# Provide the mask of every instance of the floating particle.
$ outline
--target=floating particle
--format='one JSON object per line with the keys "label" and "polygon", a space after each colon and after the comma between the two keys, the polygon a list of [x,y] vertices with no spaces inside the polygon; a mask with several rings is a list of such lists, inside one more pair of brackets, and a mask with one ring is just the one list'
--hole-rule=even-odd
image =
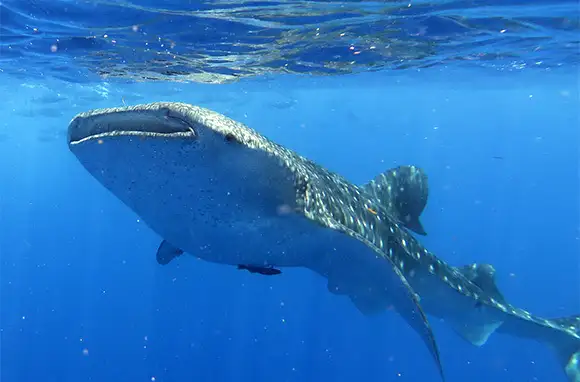
{"label": "floating particle", "polygon": [[287,215],[291,213],[292,212],[292,208],[288,205],[286,204],[282,204],[277,207],[277,214],[280,215]]}

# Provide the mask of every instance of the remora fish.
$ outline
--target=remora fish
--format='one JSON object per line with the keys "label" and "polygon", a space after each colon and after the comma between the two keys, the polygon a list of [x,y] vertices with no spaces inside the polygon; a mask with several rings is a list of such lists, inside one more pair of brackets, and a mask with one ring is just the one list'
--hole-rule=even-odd
{"label": "remora fish", "polygon": [[96,179],[142,218],[144,222],[164,239],[158,250],[157,259],[163,265],[185,252],[208,261],[232,265],[253,264],[276,267],[306,267],[327,278],[329,292],[348,296],[362,313],[368,315],[383,312],[391,305],[418,334],[429,350],[444,378],[437,346],[425,313],[445,319],[460,336],[479,347],[496,331],[544,342],[553,347],[569,381],[580,382],[580,316],[552,319],[539,318],[508,303],[495,285],[493,267],[489,265],[450,266],[429,252],[407,229],[424,234],[419,218],[427,199],[427,178],[418,167],[405,166],[385,172],[364,186],[356,186],[342,177],[271,141],[249,128],[213,111],[182,103],[153,103],[129,107],[96,110],[79,114],[71,121],[68,131],[69,148]]}
{"label": "remora fish", "polygon": [[256,273],[264,275],[277,275],[281,273],[281,271],[271,266],[269,267],[258,266],[239,264],[236,269],[242,270],[246,270],[250,272],[251,273]]}

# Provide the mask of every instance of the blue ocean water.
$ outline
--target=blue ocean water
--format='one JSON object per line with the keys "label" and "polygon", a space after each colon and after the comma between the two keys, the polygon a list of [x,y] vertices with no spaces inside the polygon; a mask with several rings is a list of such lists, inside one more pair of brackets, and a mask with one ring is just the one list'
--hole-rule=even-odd
{"label": "blue ocean water", "polygon": [[[439,381],[437,370],[418,336],[393,312],[365,318],[346,298],[328,293],[325,280],[306,269],[284,269],[282,275],[266,277],[188,257],[162,267],[154,259],[161,238],[86,172],[67,148],[66,128],[74,114],[92,109],[161,101],[179,101],[207,107],[235,119],[360,185],[393,166],[415,163],[429,175],[430,195],[422,220],[429,234],[419,240],[450,264],[491,263],[497,268],[497,285],[511,303],[547,318],[580,314],[580,178],[579,7],[575,1],[330,2],[326,1],[8,1],[0,4],[0,87],[2,94],[0,130],[0,378],[3,382],[70,381]],[[567,380],[553,352],[546,345],[495,333],[480,349],[462,340],[443,320],[431,319],[448,381],[562,382]]]}

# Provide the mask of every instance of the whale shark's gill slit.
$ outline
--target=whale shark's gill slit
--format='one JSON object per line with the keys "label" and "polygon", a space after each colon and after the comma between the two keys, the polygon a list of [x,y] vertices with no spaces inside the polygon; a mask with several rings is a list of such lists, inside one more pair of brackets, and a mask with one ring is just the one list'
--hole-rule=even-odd
{"label": "whale shark's gill slit", "polygon": [[230,133],[226,133],[224,137],[225,141],[229,143],[240,143],[238,139],[236,138],[234,134]]}

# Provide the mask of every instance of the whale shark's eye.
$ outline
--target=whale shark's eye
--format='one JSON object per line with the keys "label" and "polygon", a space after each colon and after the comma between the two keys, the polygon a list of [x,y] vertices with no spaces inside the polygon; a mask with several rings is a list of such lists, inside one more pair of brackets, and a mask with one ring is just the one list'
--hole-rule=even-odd
{"label": "whale shark's eye", "polygon": [[227,133],[224,137],[227,142],[238,142],[237,138],[232,134],[231,133]]}

